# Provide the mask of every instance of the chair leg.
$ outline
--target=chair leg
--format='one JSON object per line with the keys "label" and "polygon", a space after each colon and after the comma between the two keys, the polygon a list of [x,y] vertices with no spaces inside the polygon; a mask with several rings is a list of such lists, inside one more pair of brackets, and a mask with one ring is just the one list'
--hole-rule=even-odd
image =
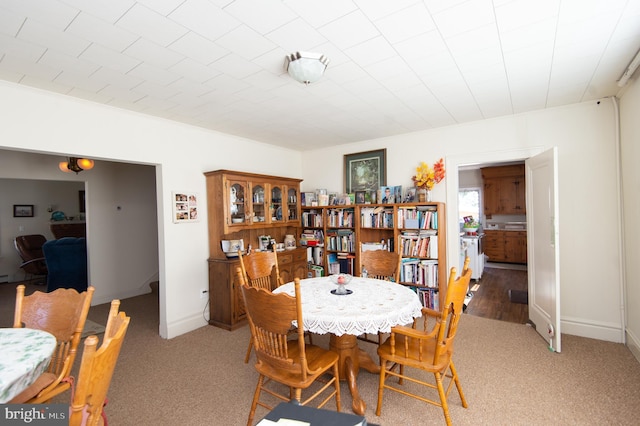
{"label": "chair leg", "polygon": [[381,412],[384,384],[385,380],[386,368],[386,361],[381,359],[380,362],[380,377],[379,382],[378,397],[376,411],[376,416],[380,416]]}
{"label": "chair leg", "polygon": [[254,395],[249,416],[247,423],[247,426],[252,426],[253,421],[258,403],[261,391],[264,381],[264,376],[260,374]]}
{"label": "chair leg", "polygon": [[334,366],[333,370],[334,378],[334,384],[336,391],[335,398],[336,402],[336,406],[337,412],[341,412],[341,403],[340,388],[339,371],[339,367],[337,362]]}
{"label": "chair leg", "polygon": [[245,364],[248,364],[253,346],[252,338],[249,339],[249,344],[247,349],[244,361]]}
{"label": "chair leg", "polygon": [[453,378],[455,384],[459,394],[462,404],[463,408],[468,408],[468,405],[465,397],[458,377],[457,371],[454,365],[453,361],[451,361],[450,364],[450,368]]}
{"label": "chair leg", "polygon": [[439,372],[435,372],[434,374],[437,386],[438,393],[440,397],[441,403],[442,408],[445,419],[447,426],[451,426],[451,419],[449,413],[446,394],[444,390],[444,384],[443,386],[442,376]]}

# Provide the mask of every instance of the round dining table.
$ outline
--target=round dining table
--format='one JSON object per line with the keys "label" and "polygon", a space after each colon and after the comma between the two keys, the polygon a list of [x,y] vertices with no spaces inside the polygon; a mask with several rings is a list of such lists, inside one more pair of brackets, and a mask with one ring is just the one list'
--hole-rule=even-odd
{"label": "round dining table", "polygon": [[25,328],[0,328],[0,403],[8,402],[34,382],[48,367],[57,344],[55,336],[45,331]]}
{"label": "round dining table", "polygon": [[[304,330],[318,334],[330,334],[330,349],[339,354],[339,369],[340,379],[347,381],[352,398],[352,410],[361,416],[365,413],[366,404],[359,395],[356,381],[360,366],[371,373],[379,373],[380,366],[372,360],[368,353],[358,347],[357,336],[365,334],[389,333],[394,326],[411,324],[415,318],[420,317],[422,306],[416,293],[406,286],[382,280],[360,277],[354,277],[346,287],[350,292],[345,295],[334,294],[337,287],[329,277],[314,277],[300,280],[301,301]],[[294,296],[294,283],[290,282],[275,289],[273,293],[284,293]]]}

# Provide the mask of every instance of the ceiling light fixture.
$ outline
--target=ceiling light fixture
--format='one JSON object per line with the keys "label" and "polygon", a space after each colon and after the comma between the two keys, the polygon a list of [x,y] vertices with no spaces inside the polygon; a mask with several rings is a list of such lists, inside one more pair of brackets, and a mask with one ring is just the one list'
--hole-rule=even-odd
{"label": "ceiling light fixture", "polygon": [[64,172],[74,172],[77,174],[84,170],[91,170],[94,166],[94,161],[90,159],[73,157],[68,157],[68,160],[59,163],[59,169]]}
{"label": "ceiling light fixture", "polygon": [[618,87],[624,87],[630,78],[636,70],[640,65],[640,49],[627,67],[622,75],[618,81]]}
{"label": "ceiling light fixture", "polygon": [[285,57],[285,68],[290,76],[296,80],[307,85],[320,79],[324,73],[329,61],[323,54],[307,52],[295,52]]}

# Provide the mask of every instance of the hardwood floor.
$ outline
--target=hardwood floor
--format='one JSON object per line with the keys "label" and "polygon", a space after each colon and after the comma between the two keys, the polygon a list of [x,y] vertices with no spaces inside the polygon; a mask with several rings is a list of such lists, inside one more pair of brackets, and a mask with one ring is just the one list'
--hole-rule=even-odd
{"label": "hardwood floor", "polygon": [[477,283],[473,279],[470,285],[472,291],[478,283],[477,289],[471,293],[474,295],[470,301],[465,312],[471,315],[505,321],[525,324],[528,320],[528,305],[526,304],[511,302],[509,298],[509,289],[527,291],[528,281],[527,270],[519,270],[490,267],[485,267],[482,277]]}

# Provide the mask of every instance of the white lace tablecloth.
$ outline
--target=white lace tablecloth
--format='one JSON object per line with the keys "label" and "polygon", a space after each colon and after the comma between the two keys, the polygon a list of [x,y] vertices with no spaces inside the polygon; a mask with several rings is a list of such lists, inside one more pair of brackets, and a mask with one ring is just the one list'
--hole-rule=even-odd
{"label": "white lace tablecloth", "polygon": [[[345,334],[360,335],[365,333],[374,334],[379,332],[390,332],[392,326],[411,324],[414,318],[420,317],[422,306],[416,293],[407,287],[399,284],[375,279],[356,277],[345,287],[354,293],[347,295],[335,295],[330,292],[338,287],[327,277],[301,279],[301,301],[303,314],[304,330],[319,334],[331,333],[337,336]],[[285,293],[294,296],[294,284],[291,282],[277,288],[274,293]]]}
{"label": "white lace tablecloth", "polygon": [[47,368],[56,346],[56,338],[51,334],[43,331],[25,328],[0,328],[0,403],[4,403],[10,400],[34,382]]}

